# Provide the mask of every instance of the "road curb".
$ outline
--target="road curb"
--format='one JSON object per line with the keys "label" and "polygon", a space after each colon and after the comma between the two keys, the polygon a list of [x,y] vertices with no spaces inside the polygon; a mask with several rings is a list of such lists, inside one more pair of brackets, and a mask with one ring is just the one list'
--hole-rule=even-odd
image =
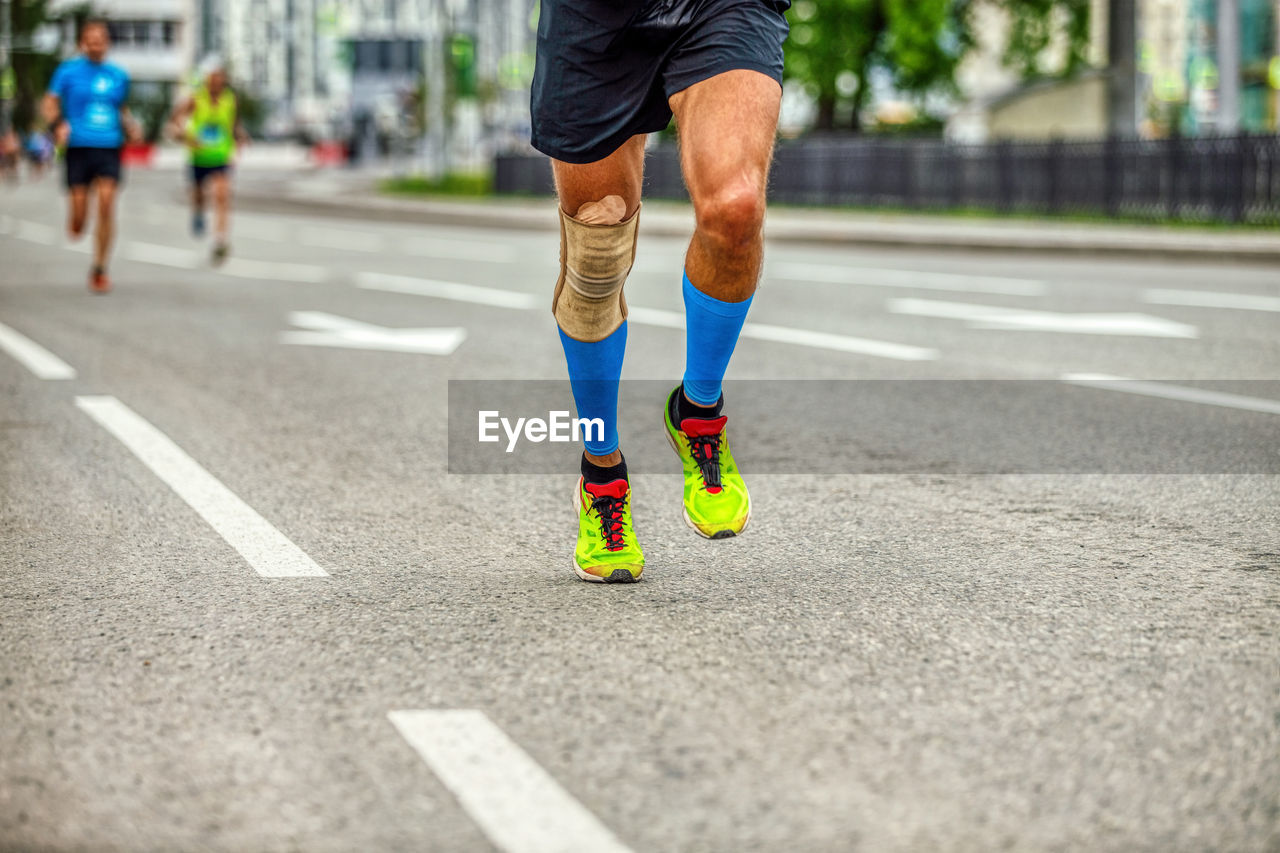
{"label": "road curb", "polygon": [[[1078,255],[1082,254],[1212,262],[1244,262],[1280,265],[1280,234],[1234,234],[1176,228],[1146,234],[1143,227],[989,221],[981,224],[883,216],[841,221],[838,214],[783,208],[771,212],[765,228],[767,240],[794,244],[943,249],[985,252],[1013,252]],[[292,192],[265,194],[240,192],[237,197],[245,208],[268,212],[297,213],[429,225],[444,225],[552,232],[559,228],[550,200],[512,199],[509,203],[408,199],[391,196]],[[655,237],[688,237],[694,225],[691,210],[651,204],[642,217],[642,232]]]}

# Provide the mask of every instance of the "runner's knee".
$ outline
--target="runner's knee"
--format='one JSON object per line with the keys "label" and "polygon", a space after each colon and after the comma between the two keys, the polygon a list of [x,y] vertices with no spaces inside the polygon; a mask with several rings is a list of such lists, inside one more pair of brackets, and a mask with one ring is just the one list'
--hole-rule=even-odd
{"label": "runner's knee", "polygon": [[743,250],[753,245],[761,233],[765,214],[765,193],[763,187],[749,180],[738,179],[719,186],[715,191],[702,198],[695,198],[695,208],[698,228],[704,237],[709,239],[726,251]]}
{"label": "runner's knee", "polygon": [[618,329],[626,318],[626,305],[622,289],[634,259],[639,210],[625,221],[626,203],[620,196],[610,195],[598,201],[583,204],[573,217],[561,210],[561,269],[553,300],[553,313],[560,329],[571,338],[585,342],[601,341]]}

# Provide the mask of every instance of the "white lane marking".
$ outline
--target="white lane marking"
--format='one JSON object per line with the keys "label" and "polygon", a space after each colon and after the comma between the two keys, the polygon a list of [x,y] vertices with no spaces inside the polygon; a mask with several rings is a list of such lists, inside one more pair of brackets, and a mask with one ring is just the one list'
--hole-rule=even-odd
{"label": "white lane marking", "polygon": [[417,278],[379,273],[362,272],[357,275],[358,288],[430,297],[507,308],[529,310],[540,304],[549,305],[549,300],[539,298],[531,294],[507,290],[469,285],[461,283]]}
{"label": "white lane marking", "polygon": [[285,262],[262,261],[236,257],[232,257],[215,271],[234,277],[267,281],[278,280],[308,283],[322,283],[328,278],[326,269],[316,265]]}
{"label": "white lane marking", "polygon": [[389,720],[416,751],[495,846],[505,853],[629,853],[629,848],[564,789],[480,710],[399,710],[388,713]]}
{"label": "white lane marking", "polygon": [[455,259],[482,262],[509,263],[517,259],[516,252],[513,246],[491,243],[449,240],[406,235],[397,235],[393,240],[393,246],[404,254],[423,257]]}
{"label": "white lane marking", "polygon": [[1000,330],[1016,330],[1101,335],[1119,335],[1194,339],[1200,335],[1197,327],[1149,315],[1132,313],[1066,313],[1029,310],[912,298],[889,299],[888,308],[889,312],[918,316],[963,320],[970,328]]}
{"label": "white lane marking", "polygon": [[1272,312],[1280,312],[1280,297],[1216,292],[1167,289],[1149,289],[1142,292],[1142,299],[1150,304],[1249,310]]}
{"label": "white lane marking", "polygon": [[290,313],[289,318],[291,323],[309,331],[285,331],[280,334],[281,342],[287,344],[401,352],[440,355],[451,355],[466,338],[466,330],[458,327],[406,328],[381,327],[322,312],[299,311]]}
{"label": "white lane marking", "polygon": [[[534,309],[547,304],[543,299],[527,293],[442,281],[428,280],[387,274],[362,272],[357,275],[357,285],[362,288],[524,310]],[[773,325],[747,322],[742,329],[741,337],[909,361],[933,360],[939,357],[936,350],[902,344]],[[628,305],[628,320],[638,324],[680,329],[685,327],[684,315],[679,312]]]}
{"label": "white lane marking", "polygon": [[382,235],[374,233],[330,228],[320,228],[312,226],[305,226],[298,229],[297,240],[302,244],[317,248],[375,253],[383,251]]}
{"label": "white lane marking", "polygon": [[77,406],[123,443],[129,450],[193,509],[263,577],[316,577],[328,574],[290,540],[213,476],[159,430],[112,396],[78,396],[75,400]]}
{"label": "white lane marking", "polygon": [[65,380],[74,379],[77,375],[75,369],[45,348],[8,326],[0,322],[0,348],[31,371],[37,378],[47,380]]}
{"label": "white lane marking", "polygon": [[[907,361],[925,361],[938,359],[937,350],[896,343],[760,323],[746,322],[742,329],[740,337],[773,342]],[[628,305],[628,322],[678,329],[685,329],[685,316],[679,312]]]}
{"label": "white lane marking", "polygon": [[199,256],[193,251],[160,244],[133,241],[123,244],[121,253],[130,260],[139,262],[185,269],[194,269],[200,262]]}
{"label": "white lane marking", "polygon": [[1280,415],[1280,400],[1251,397],[1190,387],[1140,380],[1105,374],[1074,373],[1065,375],[1061,378],[1066,383],[1093,388],[1168,399]]}
{"label": "white lane marking", "polygon": [[802,281],[829,282],[865,286],[1029,296],[1043,295],[1048,289],[1044,281],[1027,279],[857,267],[781,262],[768,266],[767,277]]}
{"label": "white lane marking", "polygon": [[42,223],[24,220],[17,220],[13,228],[13,235],[19,239],[46,245],[56,245],[59,231],[53,227]]}

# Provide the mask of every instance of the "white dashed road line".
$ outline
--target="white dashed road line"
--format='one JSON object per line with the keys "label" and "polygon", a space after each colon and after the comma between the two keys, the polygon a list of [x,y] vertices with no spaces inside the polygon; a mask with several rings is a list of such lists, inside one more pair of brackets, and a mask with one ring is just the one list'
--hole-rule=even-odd
{"label": "white dashed road line", "polygon": [[1159,382],[1129,379],[1124,377],[1105,374],[1074,373],[1064,375],[1062,379],[1066,383],[1085,387],[1215,406],[1272,414],[1280,414],[1280,400],[1251,397]]}
{"label": "white dashed road line", "polygon": [[77,406],[118,439],[145,465],[193,509],[263,577],[315,577],[328,575],[311,558],[181,449],[159,430],[112,396],[78,396],[75,401]]}
{"label": "white dashed road line", "polygon": [[494,845],[505,853],[630,853],[630,849],[565,790],[480,710],[401,710],[388,713],[390,721],[427,764]]}
{"label": "white dashed road line", "polygon": [[1111,335],[1195,339],[1200,335],[1197,327],[1149,315],[1129,312],[1121,313],[1081,313],[1042,311],[915,298],[898,298],[887,301],[890,313],[965,321],[970,328],[1012,331],[1029,331],[1074,334]]}
{"label": "white dashed road line", "polygon": [[307,283],[322,283],[328,279],[327,269],[317,265],[284,262],[262,261],[236,257],[232,257],[214,271],[234,277],[270,281],[287,281]]}
{"label": "white dashed road line", "polygon": [[369,272],[360,272],[356,279],[358,287],[364,289],[423,296],[490,306],[524,310],[535,308],[539,303],[549,305],[549,301],[539,299],[531,294],[494,288],[482,287],[462,283]]}
{"label": "white dashed road line", "polygon": [[878,287],[1027,296],[1043,295],[1048,289],[1043,281],[1028,279],[889,269],[850,267],[804,263],[779,262],[768,266],[766,273],[769,278],[798,281],[825,282]]}
{"label": "white dashed road line", "polygon": [[13,224],[12,233],[16,238],[45,245],[53,245],[57,243],[58,232],[54,227],[41,223],[23,220],[18,220]]}
{"label": "white dashed road line", "polygon": [[193,251],[160,244],[135,241],[130,241],[121,245],[121,254],[128,260],[185,269],[194,269],[201,261],[200,257]]}
{"label": "white dashed road line", "polygon": [[406,235],[394,241],[396,250],[412,256],[454,259],[482,262],[505,263],[513,262],[517,257],[515,248],[508,245],[470,241],[459,241]]}
{"label": "white dashed road line", "polygon": [[1166,289],[1149,289],[1142,292],[1142,299],[1150,304],[1247,310],[1270,312],[1280,312],[1280,297],[1205,291],[1197,291]]}
{"label": "white dashed road line", "polygon": [[77,375],[75,369],[46,349],[10,327],[0,323],[0,348],[31,371],[37,378],[47,380],[65,380],[74,379]]}
{"label": "white dashed road line", "polygon": [[306,226],[298,229],[297,240],[304,245],[316,248],[375,253],[383,251],[384,243],[380,234],[342,229]]}
{"label": "white dashed road line", "polygon": [[[363,272],[356,275],[359,288],[422,296],[523,310],[534,309],[548,304],[546,299],[527,293],[444,281],[430,280],[378,273]],[[933,349],[889,342],[766,324],[747,322],[740,335],[745,338],[846,352],[905,361],[937,360],[939,353]],[[679,312],[628,305],[628,321],[637,324],[677,329],[684,329],[684,315]]]}

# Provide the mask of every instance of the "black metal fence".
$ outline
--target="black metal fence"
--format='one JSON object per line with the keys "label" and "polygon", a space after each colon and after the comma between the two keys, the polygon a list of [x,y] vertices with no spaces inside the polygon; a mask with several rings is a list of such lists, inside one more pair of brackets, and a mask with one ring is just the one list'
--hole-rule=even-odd
{"label": "black metal fence", "polygon": [[[936,140],[813,138],[779,144],[770,181],[770,200],[789,204],[915,209],[978,209],[1006,213],[1121,217],[1157,221],[1252,223],[1280,225],[1280,135],[1150,140],[999,142],[982,145],[954,145]],[[551,194],[552,185],[546,157],[504,154],[496,161],[495,188],[500,193]],[[649,198],[687,198],[674,145],[660,145],[651,149],[646,165],[645,193]]]}

